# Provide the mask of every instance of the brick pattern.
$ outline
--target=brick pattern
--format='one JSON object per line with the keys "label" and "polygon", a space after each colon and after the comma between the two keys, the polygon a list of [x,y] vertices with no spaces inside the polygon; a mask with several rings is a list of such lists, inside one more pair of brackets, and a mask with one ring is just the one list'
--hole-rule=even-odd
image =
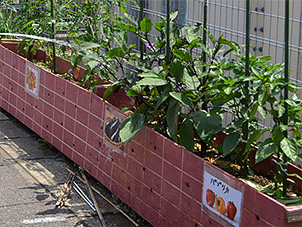
{"label": "brick pattern", "polygon": [[[20,120],[24,124],[52,144],[75,162],[83,167],[92,175],[154,226],[222,226],[221,221],[202,207],[203,172],[207,165],[205,161],[149,128],[144,128],[130,143],[125,146],[124,151],[114,152],[105,145],[103,133],[105,110],[106,105],[115,110],[111,104],[103,102],[101,98],[41,68],[40,98],[36,99],[25,92],[24,85],[24,73],[27,60],[0,45],[0,106]],[[242,210],[242,226],[280,226],[285,225],[285,207],[237,180],[233,179],[227,183],[233,187],[242,189],[245,195]],[[210,167],[227,179],[230,176],[216,167]]]}

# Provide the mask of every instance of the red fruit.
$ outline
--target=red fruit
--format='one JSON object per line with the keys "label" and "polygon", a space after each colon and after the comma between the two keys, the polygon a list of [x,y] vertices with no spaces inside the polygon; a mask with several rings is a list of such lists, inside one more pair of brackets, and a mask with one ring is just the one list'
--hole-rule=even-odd
{"label": "red fruit", "polygon": [[212,207],[214,205],[215,201],[215,194],[212,190],[208,189],[207,188],[206,195],[206,200],[208,205]]}
{"label": "red fruit", "polygon": [[233,202],[229,201],[227,203],[227,214],[230,219],[233,220],[236,214],[237,210],[237,209]]}

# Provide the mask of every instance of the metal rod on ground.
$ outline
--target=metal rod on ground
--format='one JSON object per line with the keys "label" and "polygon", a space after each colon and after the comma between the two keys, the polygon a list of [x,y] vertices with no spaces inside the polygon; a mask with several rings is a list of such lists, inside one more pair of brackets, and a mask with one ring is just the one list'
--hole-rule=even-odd
{"label": "metal rod on ground", "polygon": [[[136,226],[139,226],[136,222],[131,219],[131,217],[130,217],[123,211],[109,200],[103,195],[102,194],[99,190],[92,186],[91,187],[92,189],[107,202],[117,210],[121,213],[130,221]],[[82,182],[85,183],[85,181],[79,176],[76,177]],[[67,171],[71,173],[75,173],[74,172],[67,168]]]}
{"label": "metal rod on ground", "polygon": [[99,217],[102,223],[103,227],[106,227],[106,224],[101,212],[96,199],[93,193],[92,189],[88,180],[85,174],[83,173],[85,172],[81,172],[82,174],[82,176],[85,181],[86,185],[87,185],[91,196],[93,201],[94,201],[94,205],[97,211]]}
{"label": "metal rod on ground", "polygon": [[87,204],[93,211],[96,211],[95,207],[94,207],[92,202],[90,200],[86,195],[76,183],[75,181],[74,183],[74,187],[73,187],[74,189],[78,194]]}

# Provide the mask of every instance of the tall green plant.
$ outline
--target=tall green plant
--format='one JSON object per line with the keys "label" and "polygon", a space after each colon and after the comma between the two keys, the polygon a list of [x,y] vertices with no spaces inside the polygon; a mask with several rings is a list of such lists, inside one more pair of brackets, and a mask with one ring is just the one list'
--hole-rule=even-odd
{"label": "tall green plant", "polygon": [[0,32],[3,33],[10,33],[17,32],[17,28],[15,24],[15,17],[17,12],[16,8],[12,5],[13,1],[9,0],[7,1],[1,1],[0,6]]}

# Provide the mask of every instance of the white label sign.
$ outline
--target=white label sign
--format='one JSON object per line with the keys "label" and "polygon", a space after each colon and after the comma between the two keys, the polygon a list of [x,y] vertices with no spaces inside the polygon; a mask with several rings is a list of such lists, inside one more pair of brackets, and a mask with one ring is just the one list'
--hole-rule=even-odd
{"label": "white label sign", "polygon": [[231,187],[227,184],[216,177],[212,175],[205,171],[204,176],[203,200],[203,205],[216,214],[234,226],[239,227],[241,218],[242,192],[238,191]]}

